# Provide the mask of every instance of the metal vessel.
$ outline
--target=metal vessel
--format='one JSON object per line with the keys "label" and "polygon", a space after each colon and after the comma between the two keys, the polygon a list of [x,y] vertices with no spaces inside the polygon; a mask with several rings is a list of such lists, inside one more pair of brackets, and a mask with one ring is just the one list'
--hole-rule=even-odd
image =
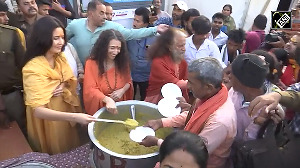
{"label": "metal vessel", "polygon": [[[116,153],[104,147],[100,144],[96,138],[98,133],[106,127],[108,123],[93,122],[88,125],[88,130],[89,136],[91,140],[96,147],[93,152],[92,159],[94,161],[94,165],[98,168],[153,168],[158,160],[158,152],[142,155],[135,156],[131,155],[125,155]],[[118,114],[114,115],[107,112],[105,107],[97,111],[93,116],[97,118],[102,118],[120,120],[124,120],[127,118],[131,118],[131,114],[130,110],[132,104],[133,106],[134,104],[137,117],[138,119],[139,115],[137,114],[142,113],[147,114],[145,120],[162,118],[163,116],[159,113],[157,109],[157,105],[150,103],[142,101],[133,100],[118,102],[116,104],[118,110]]]}

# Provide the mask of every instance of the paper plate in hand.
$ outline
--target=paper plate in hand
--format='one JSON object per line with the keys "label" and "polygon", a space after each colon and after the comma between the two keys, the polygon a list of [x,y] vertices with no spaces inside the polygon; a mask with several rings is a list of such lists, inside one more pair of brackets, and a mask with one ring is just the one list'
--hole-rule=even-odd
{"label": "paper plate in hand", "polygon": [[135,129],[131,130],[129,135],[130,139],[136,142],[142,142],[143,139],[147,136],[155,136],[155,132],[152,128],[148,127],[144,127],[142,126],[140,127],[136,127]]}
{"label": "paper plate in hand", "polygon": [[177,104],[178,106],[179,101],[175,98],[165,98],[161,99],[158,103],[158,111],[165,117],[170,117],[180,114],[181,110],[181,108],[180,107],[176,108]]}
{"label": "paper plate in hand", "polygon": [[182,97],[182,93],[181,90],[176,84],[172,83],[168,83],[164,85],[161,89],[161,93],[164,98],[173,98]]}

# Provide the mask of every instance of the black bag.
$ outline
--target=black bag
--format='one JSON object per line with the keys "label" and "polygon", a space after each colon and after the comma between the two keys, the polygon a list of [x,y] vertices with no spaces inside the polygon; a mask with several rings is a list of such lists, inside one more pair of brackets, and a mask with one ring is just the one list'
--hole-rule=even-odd
{"label": "black bag", "polygon": [[234,167],[237,168],[300,168],[300,138],[293,135],[286,122],[284,121],[276,126],[273,121],[269,120],[261,129],[258,134],[258,138],[256,140],[252,140],[240,143],[236,143],[233,150],[236,152],[233,158]]}

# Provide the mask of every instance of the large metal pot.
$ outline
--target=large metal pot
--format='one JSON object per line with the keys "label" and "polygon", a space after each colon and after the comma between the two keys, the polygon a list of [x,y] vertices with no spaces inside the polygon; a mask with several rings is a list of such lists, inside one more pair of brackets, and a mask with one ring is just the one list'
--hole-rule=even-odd
{"label": "large metal pot", "polygon": [[[104,147],[100,144],[96,138],[97,136],[109,123],[92,122],[88,126],[88,131],[90,139],[97,148],[94,149],[93,156],[93,160],[96,167],[101,168],[153,168],[158,160],[158,152],[142,155],[135,156],[131,155],[125,155],[116,153]],[[115,115],[111,114],[105,110],[107,108],[102,108],[95,113],[94,117],[98,118],[102,118],[120,120],[124,120],[127,118],[131,118],[130,107],[131,105],[135,105],[137,117],[139,113],[144,113],[148,115],[146,116],[151,116],[151,118],[147,118],[147,120],[152,119],[156,119],[164,117],[159,113],[157,109],[157,105],[150,103],[142,101],[131,100],[127,101],[117,102],[116,104],[119,114]]]}

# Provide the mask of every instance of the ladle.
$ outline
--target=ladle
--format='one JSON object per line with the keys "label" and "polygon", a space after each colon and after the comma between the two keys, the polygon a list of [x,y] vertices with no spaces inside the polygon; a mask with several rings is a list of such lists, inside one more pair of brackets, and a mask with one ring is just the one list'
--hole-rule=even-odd
{"label": "ladle", "polygon": [[103,119],[98,119],[100,118],[94,120],[97,122],[102,122],[115,123],[126,124],[125,121],[117,120]]}
{"label": "ladle", "polygon": [[103,119],[98,119],[100,118],[96,119],[93,121],[99,122],[103,122],[114,123],[118,123],[123,124],[134,127],[138,126],[138,122],[135,120],[131,119],[127,119],[126,121],[117,120]]}
{"label": "ladle", "polygon": [[134,121],[135,119],[135,107],[136,106],[132,105],[130,107],[132,118]]}

